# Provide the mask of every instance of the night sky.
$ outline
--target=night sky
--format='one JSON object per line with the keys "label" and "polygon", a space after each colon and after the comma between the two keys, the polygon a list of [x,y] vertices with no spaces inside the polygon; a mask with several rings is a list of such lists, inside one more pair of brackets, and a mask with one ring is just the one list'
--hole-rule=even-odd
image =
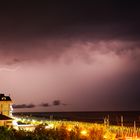
{"label": "night sky", "polygon": [[102,1],[98,0],[72,1],[68,0],[62,1],[55,1],[51,0],[46,2],[38,0],[38,2],[21,0],[20,2],[18,1],[6,2],[0,3],[0,92],[10,95],[14,102],[16,111],[109,111],[132,110],[140,110],[140,3],[137,1],[130,1],[108,0]]}

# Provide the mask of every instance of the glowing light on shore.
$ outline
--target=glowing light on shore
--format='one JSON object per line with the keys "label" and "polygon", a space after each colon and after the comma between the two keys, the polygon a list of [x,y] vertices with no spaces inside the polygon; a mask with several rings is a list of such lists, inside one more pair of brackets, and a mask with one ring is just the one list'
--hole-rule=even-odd
{"label": "glowing light on shore", "polygon": [[70,127],[68,127],[67,130],[70,131],[73,129]]}
{"label": "glowing light on shore", "polygon": [[45,129],[53,129],[54,128],[54,124],[50,124],[46,126],[45,125]]}
{"label": "glowing light on shore", "polygon": [[32,120],[33,125],[36,121],[34,120]]}
{"label": "glowing light on shore", "polygon": [[88,135],[86,134],[88,134],[86,130],[82,130],[80,133],[81,135],[86,136]]}
{"label": "glowing light on shore", "polygon": [[54,128],[54,124],[49,124],[50,129],[51,128]]}
{"label": "glowing light on shore", "polygon": [[14,126],[17,126],[18,124],[16,120],[13,120],[12,123]]}

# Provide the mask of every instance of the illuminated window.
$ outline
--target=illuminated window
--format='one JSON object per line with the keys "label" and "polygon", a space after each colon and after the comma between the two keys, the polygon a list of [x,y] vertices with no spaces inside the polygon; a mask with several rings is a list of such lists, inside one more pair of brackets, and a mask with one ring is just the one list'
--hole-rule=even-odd
{"label": "illuminated window", "polygon": [[2,97],[2,100],[6,100],[6,97]]}

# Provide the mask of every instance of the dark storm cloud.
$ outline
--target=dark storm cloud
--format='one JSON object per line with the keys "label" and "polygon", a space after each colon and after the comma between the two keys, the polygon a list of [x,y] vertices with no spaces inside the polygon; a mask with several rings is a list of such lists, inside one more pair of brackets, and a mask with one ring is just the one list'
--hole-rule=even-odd
{"label": "dark storm cloud", "polygon": [[[34,108],[38,106],[39,107],[50,107],[52,106],[48,103],[41,103],[40,105],[28,104],[15,104],[14,103],[13,108],[17,109],[24,108]],[[60,100],[54,100],[52,105],[57,106],[61,105],[65,106],[68,105],[63,103],[61,104]]]}
{"label": "dark storm cloud", "polygon": [[39,105],[42,107],[50,107],[49,103],[43,103]]}
{"label": "dark storm cloud", "polygon": [[[33,94],[37,93],[36,96],[46,96],[42,93],[46,93],[47,96],[51,96],[51,100],[55,99],[59,99],[54,101],[51,106],[58,106],[62,105],[59,95],[64,98],[72,104],[75,102],[80,104],[80,107],[90,106],[97,108],[111,109],[111,107],[117,109],[139,109],[140,105],[139,101],[140,97],[139,93],[140,89],[139,83],[140,75],[140,23],[140,17],[139,2],[128,2],[111,1],[99,2],[95,1],[81,2],[57,2],[37,3],[25,4],[25,0],[21,3],[5,4],[0,4],[0,65],[1,63],[0,71],[7,70],[7,67],[12,68],[16,66],[21,66],[21,68],[12,78],[12,74],[9,74],[10,78],[5,79],[0,85],[3,85],[3,82],[8,81],[8,85],[14,84],[19,87],[22,94],[26,88],[28,93]],[[13,106],[16,108],[29,108],[36,107],[33,105],[21,104]],[[42,103],[41,107],[48,107],[49,103]],[[27,68],[32,68],[30,73]],[[40,103],[45,101],[38,101],[37,97],[37,101]],[[12,79],[11,84],[8,80]],[[5,70],[5,65],[7,66]]]}
{"label": "dark storm cloud", "polygon": [[132,2],[126,1],[128,2],[114,1],[83,1],[85,2],[80,1],[74,2],[76,1],[72,1],[66,2],[65,1],[59,2],[53,2],[47,1],[44,3],[31,1],[30,3],[26,3],[26,1],[22,1],[21,3],[17,2],[7,3],[1,3],[1,7],[0,10],[1,14],[0,16],[1,20],[0,27],[1,32],[0,33],[2,40],[8,40],[12,41],[13,39],[17,41],[22,40],[22,41],[45,37],[52,38],[74,38],[79,36],[84,38],[99,38],[108,39],[112,38],[114,39],[118,38],[129,39],[133,38],[134,39],[138,39],[140,35],[139,31],[140,31],[139,25],[140,21],[139,6],[139,2]]}
{"label": "dark storm cloud", "polygon": [[53,103],[54,106],[58,106],[62,104],[61,103],[60,100],[54,100]]}
{"label": "dark storm cloud", "polygon": [[21,104],[17,105],[15,104],[14,103],[13,108],[19,109],[17,108],[34,108],[36,106],[33,104]]}
{"label": "dark storm cloud", "polygon": [[58,106],[62,105],[63,106],[67,106],[67,104],[65,103],[63,103],[59,100],[54,100],[52,104],[54,105],[52,106]]}
{"label": "dark storm cloud", "polygon": [[[139,2],[113,2],[109,1],[103,2],[99,1],[71,2],[52,2],[48,1],[44,3],[40,2],[34,2],[26,3],[26,1],[22,1],[20,4],[17,0],[12,3],[1,3],[0,13],[0,20],[1,18],[0,27],[0,49],[4,55],[10,55],[12,52],[14,56],[19,54],[19,56],[5,63],[11,64],[30,59],[29,56],[24,58],[18,57],[24,53],[26,55],[33,50],[43,49],[47,52],[46,56],[54,54],[55,57],[59,56],[59,52],[63,53],[64,50],[72,46],[73,42],[81,40],[81,42],[107,40],[122,40],[131,41],[138,40],[140,36],[140,30],[139,26],[140,22],[139,6]],[[45,42],[50,42],[51,39],[51,44]],[[68,40],[66,42],[63,40]]]}
{"label": "dark storm cloud", "polygon": [[55,106],[64,105],[62,106],[67,106],[67,104],[63,103],[62,103],[58,100],[54,100],[51,106],[49,103],[43,103],[38,106],[45,107],[51,107],[52,105]]}
{"label": "dark storm cloud", "polygon": [[[54,58],[58,59],[63,52],[68,49],[72,47],[75,42],[82,42],[81,44],[88,42],[113,41],[114,40],[135,42],[139,43],[140,31],[140,19],[139,2],[114,2],[109,1],[103,2],[99,1],[77,2],[52,2],[48,1],[44,3],[40,2],[36,2],[26,3],[26,1],[22,1],[20,4],[17,0],[12,3],[1,3],[0,13],[0,50],[1,54],[11,58],[4,61],[8,65],[16,64],[27,61],[31,59],[39,59],[43,57],[47,57],[51,56]],[[125,48],[121,48],[116,51],[122,52],[128,49],[134,49],[136,45]]]}

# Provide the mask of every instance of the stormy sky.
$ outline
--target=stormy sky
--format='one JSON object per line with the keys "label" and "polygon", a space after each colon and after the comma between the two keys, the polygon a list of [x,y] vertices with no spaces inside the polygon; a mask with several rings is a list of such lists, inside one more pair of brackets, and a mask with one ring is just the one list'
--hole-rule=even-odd
{"label": "stormy sky", "polygon": [[0,88],[0,92],[10,95],[14,102],[15,111],[93,111],[140,110],[140,35],[140,3],[133,1],[94,1],[88,0],[83,2],[81,1],[37,1],[39,2],[32,1],[28,2],[23,0],[21,2],[13,1],[10,3],[4,2],[0,4]]}

